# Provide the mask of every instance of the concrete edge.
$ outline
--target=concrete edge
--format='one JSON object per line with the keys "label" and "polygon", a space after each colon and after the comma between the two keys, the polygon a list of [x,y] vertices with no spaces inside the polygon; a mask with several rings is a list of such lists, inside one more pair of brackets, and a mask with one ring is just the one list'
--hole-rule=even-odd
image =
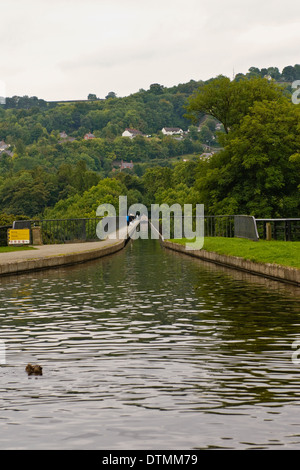
{"label": "concrete edge", "polygon": [[96,249],[65,254],[60,254],[38,258],[33,258],[22,261],[15,261],[1,265],[0,266],[0,276],[26,273],[30,271],[35,271],[83,263],[89,261],[113,254],[123,249],[127,240],[123,240],[119,241],[114,244]]}
{"label": "concrete edge", "polygon": [[186,250],[185,246],[175,243],[167,241],[162,241],[161,244],[166,248],[182,253],[210,262],[238,270],[265,277],[271,279],[295,285],[300,287],[300,270],[288,267],[266,263],[257,263],[243,259],[243,258],[225,255],[221,255],[215,252],[211,252],[204,250]]}

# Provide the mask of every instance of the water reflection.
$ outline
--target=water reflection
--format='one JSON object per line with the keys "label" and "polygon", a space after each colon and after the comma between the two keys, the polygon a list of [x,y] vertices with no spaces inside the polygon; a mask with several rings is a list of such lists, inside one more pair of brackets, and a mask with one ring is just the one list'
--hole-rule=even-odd
{"label": "water reflection", "polygon": [[[0,391],[2,399],[0,441],[1,448],[149,448],[250,448],[297,447],[300,441],[299,394],[299,365],[292,363],[292,342],[299,337],[299,298],[297,292],[290,293],[281,286],[266,286],[242,280],[212,265],[162,249],[156,241],[136,241],[121,252],[110,257],[83,265],[0,280],[0,309],[1,337],[7,348],[7,364],[1,367]],[[43,364],[43,378],[27,377],[23,369],[28,361]]]}

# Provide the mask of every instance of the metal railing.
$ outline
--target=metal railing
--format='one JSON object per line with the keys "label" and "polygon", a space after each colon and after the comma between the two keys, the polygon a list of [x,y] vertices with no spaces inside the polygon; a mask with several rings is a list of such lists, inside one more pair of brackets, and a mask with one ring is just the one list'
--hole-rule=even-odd
{"label": "metal railing", "polygon": [[[99,241],[97,234],[97,225],[104,218],[101,217],[97,218],[60,219],[40,219],[21,221],[15,221],[13,224],[0,227],[0,246],[7,246],[7,233],[8,229],[19,229],[39,227],[41,228],[41,236],[43,244],[64,244],[78,242]],[[117,231],[119,228],[119,218],[117,217],[115,221]],[[105,227],[103,231],[107,231]]]}
{"label": "metal railing", "polygon": [[[185,236],[185,221],[187,221],[190,228],[195,232],[197,224],[197,220],[196,216],[187,217],[181,216],[174,216],[171,214],[169,220],[157,219],[152,219],[150,216],[150,221],[157,229],[161,235],[169,231],[170,239],[177,238],[181,238]],[[222,237],[234,237],[234,216],[205,216],[203,222],[204,236],[211,237],[219,236]],[[169,224],[168,229],[164,229],[164,223]]]}
{"label": "metal railing", "polygon": [[[210,216],[204,216],[204,236],[209,237],[226,237],[230,238],[237,237],[248,238],[253,240],[266,239],[266,224],[270,222],[272,231],[272,239],[277,240],[296,241],[300,241],[300,219],[256,219],[250,216],[236,215],[224,215]],[[11,225],[7,225],[0,227],[0,246],[7,246],[7,231],[11,228],[32,228],[37,226],[41,227],[42,240],[44,244],[57,244],[92,241],[99,241],[96,230],[101,218],[80,218],[76,219],[46,219],[26,221],[16,221]],[[184,238],[184,217],[179,218],[170,216],[170,238],[174,238],[174,234],[179,233],[175,229],[179,225],[182,231],[182,235]],[[191,229],[195,231],[197,222],[196,217],[192,217]],[[159,232],[162,233],[162,219],[159,222]],[[117,216],[116,223],[116,229],[119,229],[119,219]]]}
{"label": "metal railing", "polygon": [[267,219],[256,219],[257,228],[260,238],[266,239],[267,235],[267,224],[271,224],[271,229],[272,239],[276,240],[293,241],[300,241],[300,218],[271,218]]}
{"label": "metal railing", "polygon": [[[257,219],[252,216],[242,215],[208,215],[204,217],[204,236],[209,237],[226,237],[231,238],[235,237],[242,238],[246,238],[257,241],[260,239],[267,239],[266,232],[267,223],[271,224],[272,240],[293,241],[300,241],[300,218]],[[174,233],[174,218],[171,217],[171,239]],[[193,217],[192,227],[195,228],[197,218]],[[160,226],[160,233],[162,233],[161,228],[161,223]],[[183,232],[183,221],[182,224],[182,234]]]}
{"label": "metal railing", "polygon": [[229,215],[223,216],[204,216],[204,235],[207,237],[227,237],[231,238],[234,237],[234,216]]}
{"label": "metal railing", "polygon": [[41,227],[42,240],[44,244],[60,244],[76,242],[99,241],[96,232],[96,228],[101,218],[84,218],[80,219],[50,219],[23,221],[15,221],[12,225],[0,227],[0,242],[1,246],[7,245],[7,230],[10,228],[20,229],[25,228]]}
{"label": "metal railing", "polygon": [[[238,237],[248,238],[252,240],[258,240],[259,238],[254,217],[241,215],[219,215],[213,216],[204,216],[203,219],[204,237],[225,237],[229,238]],[[181,233],[184,237],[184,217],[174,217],[170,216],[170,238],[176,238],[176,233]],[[191,225],[193,230],[195,232],[197,220],[195,216],[192,216],[192,221]],[[159,222],[159,232],[163,234],[163,223],[161,219]]]}
{"label": "metal railing", "polygon": [[75,242],[79,242],[92,241],[97,239],[96,232],[96,227],[100,219],[86,219],[61,219],[39,220],[31,221],[31,227],[40,226],[42,238],[44,244],[61,244]]}

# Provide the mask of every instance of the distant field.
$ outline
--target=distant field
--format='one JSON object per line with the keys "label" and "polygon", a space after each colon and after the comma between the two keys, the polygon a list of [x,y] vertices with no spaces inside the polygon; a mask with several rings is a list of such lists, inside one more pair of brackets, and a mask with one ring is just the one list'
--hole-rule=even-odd
{"label": "distant field", "polygon": [[5,247],[0,247],[0,255],[1,253],[12,252],[18,251],[31,250],[35,250],[36,248],[29,246],[3,246]]}
{"label": "distant field", "polygon": [[[257,242],[245,239],[237,238],[211,237],[205,237],[203,249],[209,251],[231,256],[236,256],[255,262],[276,264],[300,269],[300,242],[270,241],[260,240]],[[187,240],[182,239],[180,240],[170,240],[177,243],[185,244]]]}

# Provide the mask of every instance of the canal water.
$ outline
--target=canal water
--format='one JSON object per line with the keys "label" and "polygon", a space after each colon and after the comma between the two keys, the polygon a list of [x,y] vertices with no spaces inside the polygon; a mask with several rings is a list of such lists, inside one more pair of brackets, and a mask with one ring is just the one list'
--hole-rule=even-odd
{"label": "canal water", "polygon": [[[0,338],[6,354],[5,361],[0,367],[0,448],[7,449],[294,449],[300,448],[300,367],[295,342],[300,339],[299,289],[286,289],[283,285],[244,278],[238,274],[162,248],[158,241],[137,240],[115,255],[81,265],[0,279]],[[43,365],[43,377],[26,376],[25,367],[28,362]]]}

